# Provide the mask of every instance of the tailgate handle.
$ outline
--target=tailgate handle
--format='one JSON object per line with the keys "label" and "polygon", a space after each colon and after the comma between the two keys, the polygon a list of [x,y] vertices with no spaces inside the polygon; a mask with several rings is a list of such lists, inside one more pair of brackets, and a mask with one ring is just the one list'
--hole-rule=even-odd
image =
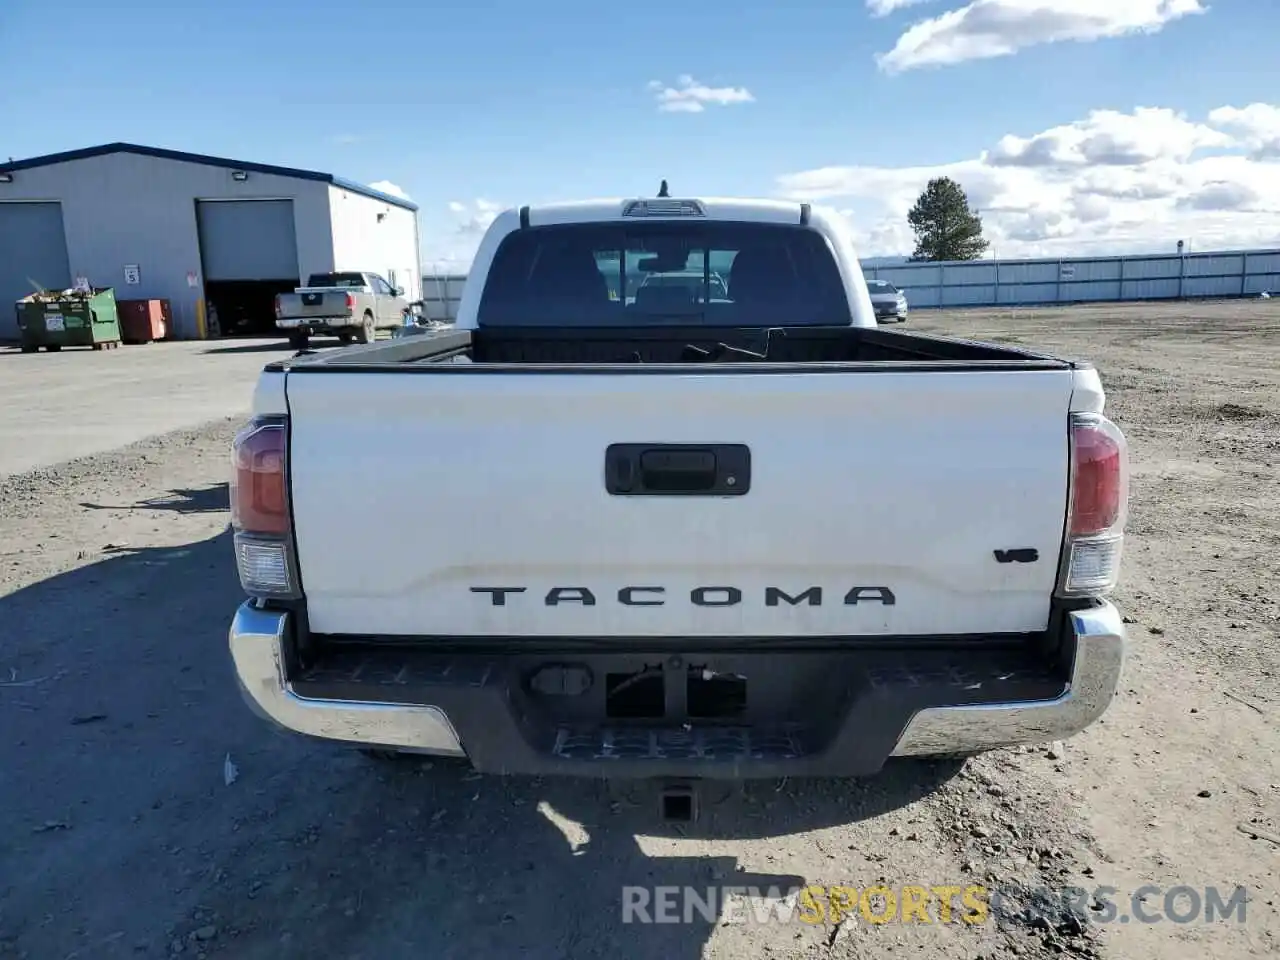
{"label": "tailgate handle", "polygon": [[625,496],[674,496],[678,495],[735,496],[746,494],[750,486],[750,451],[744,444],[613,444],[606,451],[605,475],[607,491],[611,494]]}
{"label": "tailgate handle", "polygon": [[672,450],[659,448],[645,451],[640,456],[641,478],[645,486],[651,489],[691,492],[708,490],[715,484],[717,473],[717,462],[714,452],[707,450]]}

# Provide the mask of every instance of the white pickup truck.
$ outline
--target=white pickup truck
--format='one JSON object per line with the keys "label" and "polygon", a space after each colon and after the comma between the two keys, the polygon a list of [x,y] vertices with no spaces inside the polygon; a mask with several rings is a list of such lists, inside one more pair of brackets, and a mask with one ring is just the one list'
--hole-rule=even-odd
{"label": "white pickup truck", "polygon": [[[230,651],[249,704],[284,728],[389,754],[412,752],[466,757],[480,772],[678,778],[865,775],[897,755],[953,755],[1070,736],[1096,720],[1114,696],[1126,646],[1121,616],[1105,598],[1116,582],[1128,500],[1126,439],[1105,416],[1099,375],[1090,365],[1005,346],[878,329],[849,232],[840,216],[796,202],[664,199],[527,207],[498,216],[479,247],[453,330],[269,364],[254,393],[254,419],[235,440],[232,497],[235,552],[246,599],[230,626]],[[646,277],[695,272],[723,278],[724,294],[701,290],[651,306],[629,294]]]}

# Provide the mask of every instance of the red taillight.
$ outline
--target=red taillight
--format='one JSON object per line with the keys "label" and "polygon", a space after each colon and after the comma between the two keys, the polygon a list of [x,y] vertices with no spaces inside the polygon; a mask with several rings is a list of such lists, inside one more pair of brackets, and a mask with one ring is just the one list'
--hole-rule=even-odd
{"label": "red taillight", "polygon": [[287,424],[280,418],[257,418],[237,434],[233,446],[230,497],[234,547],[241,584],[248,596],[261,598],[295,599],[301,596],[292,536],[287,474]]}
{"label": "red taillight", "polygon": [[1067,526],[1057,594],[1066,597],[1101,597],[1111,591],[1117,583],[1127,514],[1128,486],[1128,457],[1127,442],[1118,427],[1100,414],[1082,413],[1070,415],[1071,476]]}
{"label": "red taillight", "polygon": [[1074,537],[1093,536],[1107,532],[1115,526],[1121,518],[1125,495],[1124,456],[1123,440],[1113,426],[1110,431],[1095,420],[1078,420],[1073,425],[1072,439],[1073,465],[1070,535]]}
{"label": "red taillight", "polygon": [[355,295],[348,293],[346,295],[346,305],[348,309],[354,309],[356,305]]}
{"label": "red taillight", "polygon": [[230,491],[232,525],[237,531],[262,534],[287,534],[290,528],[285,463],[287,444],[287,435],[284,423],[269,421],[255,421],[237,435],[233,448],[233,475]]}

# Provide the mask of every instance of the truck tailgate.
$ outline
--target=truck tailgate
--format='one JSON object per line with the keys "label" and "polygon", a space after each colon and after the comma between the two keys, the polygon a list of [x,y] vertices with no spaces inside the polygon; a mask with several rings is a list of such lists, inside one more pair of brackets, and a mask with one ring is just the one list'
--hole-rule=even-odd
{"label": "truck tailgate", "polygon": [[[1071,370],[915,370],[695,374],[318,372],[288,374],[291,491],[301,577],[312,630],[320,633],[457,637],[846,637],[958,635],[1041,631],[1047,624],[1065,523]],[[605,449],[614,444],[742,444],[750,449],[750,491],[740,496],[619,496],[605,490]]]}
{"label": "truck tailgate", "polygon": [[283,295],[280,298],[280,317],[286,319],[299,318],[349,316],[348,292],[315,290]]}

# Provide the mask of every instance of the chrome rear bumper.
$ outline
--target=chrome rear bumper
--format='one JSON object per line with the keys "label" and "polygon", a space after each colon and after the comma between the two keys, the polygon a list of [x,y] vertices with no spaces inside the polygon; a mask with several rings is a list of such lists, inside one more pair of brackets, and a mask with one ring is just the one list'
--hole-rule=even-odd
{"label": "chrome rear bumper", "polygon": [[[903,727],[888,755],[915,756],[973,752],[1018,744],[1047,742],[1066,738],[1086,728],[1104,712],[1114,696],[1124,660],[1125,638],[1121,615],[1109,602],[1067,615],[1075,651],[1069,681],[1062,693],[1050,699],[929,707],[917,711]],[[286,673],[288,613],[260,610],[248,602],[239,607],[230,630],[230,649],[242,690],[254,711],[286,729],[313,737],[362,745],[441,755],[467,756],[462,740],[445,710],[433,705],[322,699],[299,696]],[[501,726],[490,712],[485,727]],[[833,757],[833,775],[839,765]]]}
{"label": "chrome rear bumper", "polygon": [[321,316],[307,316],[303,317],[293,317],[279,318],[274,322],[277,329],[288,331],[305,328],[317,330],[338,329],[344,329],[355,325],[355,321],[348,317],[333,316],[329,317]]}
{"label": "chrome rear bumper", "polygon": [[288,613],[260,610],[247,602],[237,610],[230,632],[230,649],[243,694],[255,712],[289,730],[313,737],[368,746],[413,750],[417,752],[457,756],[464,755],[457,735],[445,713],[432,706],[306,699],[294,693],[285,671],[285,635]]}
{"label": "chrome rear bumper", "polygon": [[932,708],[917,712],[901,735],[892,754],[896,756],[973,752],[1017,744],[1040,743],[1063,739],[1083,730],[1103,714],[1115,694],[1123,664],[1126,642],[1122,617],[1109,601],[1096,607],[1069,614],[1070,629],[1075,638],[1075,652],[1069,685],[1061,695],[1051,700]]}

